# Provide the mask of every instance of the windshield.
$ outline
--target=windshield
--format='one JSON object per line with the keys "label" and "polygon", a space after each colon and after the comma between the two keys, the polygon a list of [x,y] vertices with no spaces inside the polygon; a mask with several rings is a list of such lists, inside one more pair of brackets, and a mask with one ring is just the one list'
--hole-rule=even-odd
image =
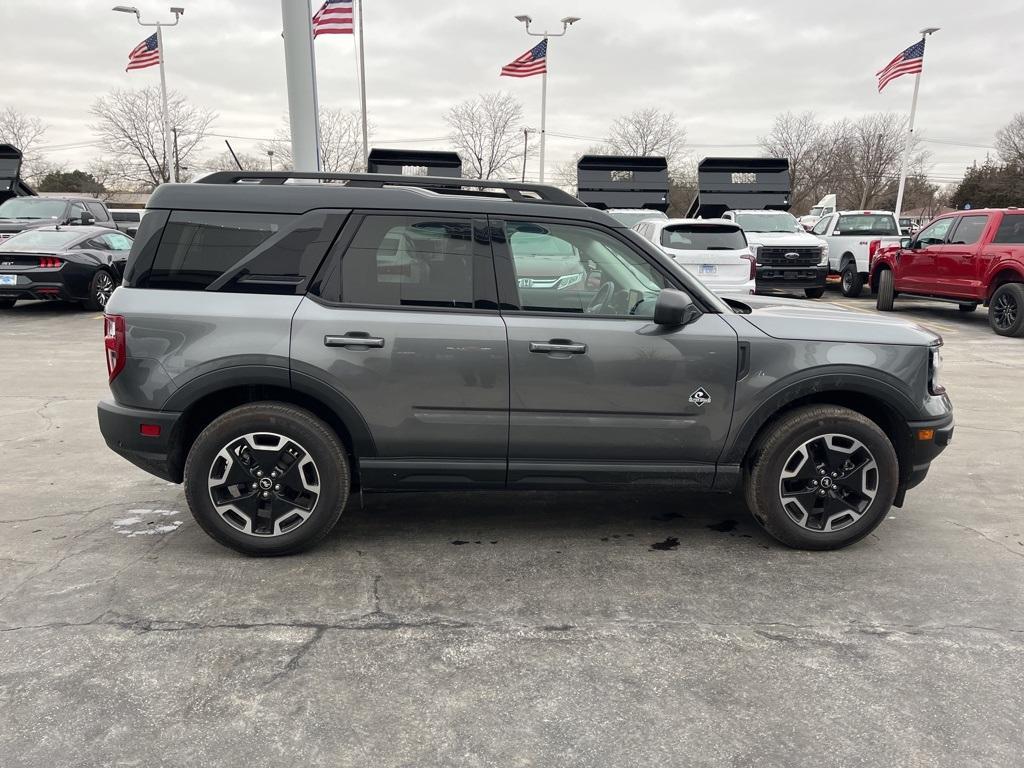
{"label": "windshield", "polygon": [[30,230],[16,235],[4,241],[0,246],[0,251],[37,252],[56,252],[64,249],[71,243],[81,237],[81,232],[77,232],[62,230]]}
{"label": "windshield", "polygon": [[652,219],[664,219],[668,217],[662,211],[652,210],[611,210],[607,212],[620,223],[627,228],[631,228],[641,221]]}
{"label": "windshield", "polygon": [[784,212],[754,212],[750,213],[736,213],[737,222],[745,232],[771,232],[783,233],[802,232],[803,229],[792,215]]}
{"label": "windshield", "polygon": [[21,197],[7,200],[0,207],[0,218],[25,219],[56,219],[63,214],[66,203],[62,200],[51,200]]}
{"label": "windshield", "polygon": [[663,247],[678,250],[702,250],[706,251],[721,250],[728,251],[745,249],[747,243],[742,232],[737,226],[714,224],[685,224],[666,227],[662,232],[661,243]]}
{"label": "windshield", "polygon": [[900,235],[894,216],[890,214],[858,214],[840,216],[838,223],[833,234],[846,234],[858,236],[863,235]]}

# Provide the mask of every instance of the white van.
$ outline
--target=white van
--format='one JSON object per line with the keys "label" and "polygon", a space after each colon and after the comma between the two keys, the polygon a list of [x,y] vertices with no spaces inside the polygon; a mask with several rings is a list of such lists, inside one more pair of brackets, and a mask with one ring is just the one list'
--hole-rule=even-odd
{"label": "white van", "polygon": [[836,209],[837,199],[836,193],[824,196],[810,211],[809,214],[801,217],[798,220],[805,230],[810,231],[813,226],[823,217],[834,213]]}

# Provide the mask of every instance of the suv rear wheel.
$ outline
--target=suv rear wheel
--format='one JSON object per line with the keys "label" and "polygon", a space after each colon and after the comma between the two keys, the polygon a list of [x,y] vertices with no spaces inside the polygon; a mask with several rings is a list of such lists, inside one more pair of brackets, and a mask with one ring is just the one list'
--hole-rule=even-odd
{"label": "suv rear wheel", "polygon": [[1001,286],[994,292],[990,304],[988,317],[990,326],[995,333],[1006,336],[1024,336],[1024,284],[1018,283],[1008,283]]}
{"label": "suv rear wheel", "polygon": [[349,468],[343,447],[331,427],[304,409],[280,403],[260,402],[233,409],[214,420],[198,437],[190,450],[185,467],[185,493],[192,513],[199,525],[219,543],[249,555],[285,555],[305,550],[322,539],[338,521],[348,497],[350,486]]}
{"label": "suv rear wheel", "polygon": [[772,426],[768,435],[755,449],[746,486],[746,499],[753,516],[772,536],[791,547],[815,550],[836,549],[850,545],[870,533],[884,518],[891,507],[898,486],[898,461],[894,448],[885,434],[873,421],[850,409],[834,406],[808,406],[791,411]]}

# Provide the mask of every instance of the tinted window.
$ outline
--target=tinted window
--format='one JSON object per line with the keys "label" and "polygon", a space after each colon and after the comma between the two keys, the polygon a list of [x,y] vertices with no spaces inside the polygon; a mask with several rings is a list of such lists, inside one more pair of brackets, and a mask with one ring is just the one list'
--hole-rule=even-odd
{"label": "tinted window", "polygon": [[105,207],[100,203],[87,202],[86,205],[90,213],[94,216],[97,221],[105,221],[109,220]]}
{"label": "tinted window", "polygon": [[1024,214],[1006,214],[1003,218],[992,242],[999,243],[1020,244],[1024,243]]}
{"label": "tinted window", "polygon": [[856,236],[867,235],[900,235],[894,215],[886,214],[856,214],[854,215],[840,215],[835,234],[852,235]]}
{"label": "tinted window", "polygon": [[950,244],[970,245],[978,242],[984,230],[988,223],[988,216],[980,215],[975,216],[966,216],[961,219],[954,232],[950,240]]}
{"label": "tinted window", "polygon": [[474,307],[473,240],[472,223],[468,220],[390,216],[366,216],[342,257],[340,295],[342,302],[385,306],[470,308]]}
{"label": "tinted window", "polygon": [[140,284],[152,288],[190,290],[203,290],[261,243],[283,229],[293,216],[274,214],[246,214],[176,211],[171,214],[165,227],[149,274]]}
{"label": "tinted window", "polygon": [[137,212],[112,212],[112,217],[115,222],[138,222],[140,219],[140,214]]}
{"label": "tinted window", "polygon": [[694,224],[668,226],[662,230],[661,243],[663,247],[680,250],[740,250],[746,247],[746,240],[741,230],[734,226],[709,224],[705,225]]}
{"label": "tinted window", "polygon": [[669,284],[646,260],[616,239],[596,230],[572,225],[520,222],[506,223],[507,239],[512,254],[520,306],[524,310],[625,317],[652,318],[656,295]]}
{"label": "tinted window", "polygon": [[921,231],[917,237],[917,241],[920,246],[924,246],[940,244],[944,242],[948,231],[954,220],[953,218],[944,218],[936,221]]}

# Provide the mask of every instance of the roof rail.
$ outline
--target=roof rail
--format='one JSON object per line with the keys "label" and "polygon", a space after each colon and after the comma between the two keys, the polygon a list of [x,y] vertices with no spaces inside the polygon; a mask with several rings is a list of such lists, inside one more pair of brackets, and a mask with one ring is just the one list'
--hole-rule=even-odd
{"label": "roof rail", "polygon": [[[461,194],[491,197],[505,197],[514,202],[547,204],[586,207],[581,201],[560,189],[552,186],[528,183],[460,178],[402,175],[282,171],[278,172],[248,171],[221,171],[206,175],[194,183],[209,184],[282,185],[291,180],[311,180],[334,183],[343,181],[345,186],[378,188],[391,187],[408,187],[425,189],[442,194]],[[500,191],[503,195],[496,194],[495,190]]]}

